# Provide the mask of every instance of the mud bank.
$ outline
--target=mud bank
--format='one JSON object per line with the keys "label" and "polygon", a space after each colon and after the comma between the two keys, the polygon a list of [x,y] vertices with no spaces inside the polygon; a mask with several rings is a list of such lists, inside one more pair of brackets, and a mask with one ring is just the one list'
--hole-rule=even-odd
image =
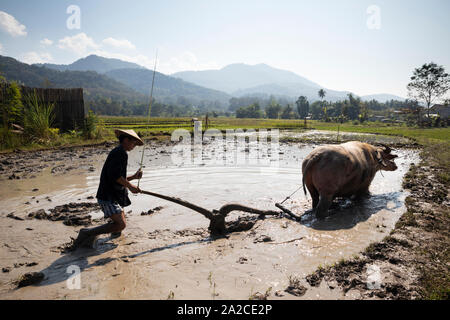
{"label": "mud bank", "polygon": [[[99,158],[103,158],[111,149],[117,145],[117,142],[111,141],[96,145],[66,147],[59,149],[54,149],[34,151],[25,151],[17,150],[13,152],[5,153],[0,153],[0,181],[5,180],[9,180],[32,179],[45,172],[53,176],[59,176],[74,172],[94,172],[97,168]],[[151,144],[145,148],[153,150],[166,147],[173,145],[173,142],[150,139],[146,142]],[[169,152],[166,150],[159,150],[160,153]]]}
{"label": "mud bank", "polygon": [[412,193],[405,199],[407,210],[400,218],[389,235],[379,242],[373,243],[360,254],[351,259],[341,260],[333,265],[318,269],[313,273],[304,278],[302,283],[308,288],[315,288],[321,285],[328,290],[340,291],[344,297],[350,290],[359,299],[437,299],[448,300],[450,296],[450,272],[449,268],[450,260],[450,220],[448,178],[448,158],[445,164],[440,163],[426,150],[421,153],[422,161],[417,165],[412,165],[409,171],[405,176],[403,186]]}
{"label": "mud bank", "polygon": [[322,130],[311,130],[298,132],[292,131],[285,131],[281,132],[280,141],[284,143],[291,143],[336,144],[352,141],[359,141],[375,145],[382,143],[387,144],[393,148],[412,148],[416,149],[420,146],[417,142],[409,138],[389,135],[379,134],[344,132],[338,132]]}
{"label": "mud bank", "polygon": [[96,203],[91,203],[87,202],[85,203],[71,203],[55,207],[51,209],[47,212],[43,209],[33,212],[28,214],[27,218],[32,219],[56,221],[62,221],[65,225],[70,226],[86,226],[91,225],[92,221],[90,214],[94,211],[100,210],[100,206]]}

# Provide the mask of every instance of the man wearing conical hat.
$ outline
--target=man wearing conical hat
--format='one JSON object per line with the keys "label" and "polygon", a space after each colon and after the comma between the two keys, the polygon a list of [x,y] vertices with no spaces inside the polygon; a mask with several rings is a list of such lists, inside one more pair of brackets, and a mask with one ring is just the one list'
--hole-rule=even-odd
{"label": "man wearing conical hat", "polygon": [[123,207],[129,206],[131,202],[128,196],[127,189],[134,193],[139,193],[140,189],[129,181],[142,178],[142,172],[140,169],[133,175],[127,176],[127,168],[128,152],[134,149],[136,145],[143,146],[143,142],[134,130],[115,130],[115,134],[119,140],[119,145],[110,152],[106,160],[102,169],[98,191],[96,196],[104,214],[105,219],[110,218],[112,222],[96,227],[89,229],[85,228],[80,230],[78,237],[73,244],[74,249],[79,246],[87,243],[92,244],[96,236],[102,234],[111,233],[113,237],[117,237],[121,235],[121,231],[126,227],[126,221]]}

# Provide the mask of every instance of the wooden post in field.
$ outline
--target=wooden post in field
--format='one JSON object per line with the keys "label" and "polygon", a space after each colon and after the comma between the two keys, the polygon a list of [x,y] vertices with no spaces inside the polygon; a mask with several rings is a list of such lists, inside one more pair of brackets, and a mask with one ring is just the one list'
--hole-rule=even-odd
{"label": "wooden post in field", "polygon": [[338,131],[337,142],[339,142],[339,128],[340,124],[338,122]]}

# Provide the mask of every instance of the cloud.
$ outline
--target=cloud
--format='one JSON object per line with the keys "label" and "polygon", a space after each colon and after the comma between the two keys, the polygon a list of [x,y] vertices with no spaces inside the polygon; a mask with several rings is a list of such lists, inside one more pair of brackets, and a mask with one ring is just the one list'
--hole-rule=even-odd
{"label": "cloud", "polygon": [[135,49],[136,48],[134,44],[133,44],[129,41],[125,39],[117,39],[110,37],[105,39],[102,42],[103,44],[111,46],[117,48],[131,49]]}
{"label": "cloud", "polygon": [[[105,46],[109,46],[114,48],[125,49],[136,49],[135,45],[129,41],[125,39],[117,39],[110,37],[105,39],[100,43],[96,43],[93,38],[84,33],[80,33],[73,36],[68,36],[58,41],[58,48],[71,51],[81,56],[84,56],[90,54],[96,54],[95,51],[102,50]],[[49,44],[50,40],[45,39],[40,42],[43,44]]]}
{"label": "cloud", "polygon": [[60,40],[58,46],[59,48],[71,51],[79,55],[84,55],[91,49],[97,49],[100,47],[93,39],[89,37],[84,33],[80,33],[76,35],[71,37],[66,37]]}
{"label": "cloud", "polygon": [[47,63],[52,61],[53,57],[48,53],[38,53],[34,51],[30,52],[29,52],[22,55],[20,60],[28,64],[43,63]]}
{"label": "cloud", "polygon": [[0,54],[4,53],[3,52],[3,46],[0,42]]}
{"label": "cloud", "polygon": [[3,11],[0,11],[0,29],[10,34],[10,35],[14,37],[19,36],[25,36],[27,35],[26,28],[25,26],[21,24],[11,15]]}
{"label": "cloud", "polygon": [[53,44],[53,41],[48,39],[49,38],[45,38],[39,42],[41,43],[41,44],[45,46],[49,46]]}

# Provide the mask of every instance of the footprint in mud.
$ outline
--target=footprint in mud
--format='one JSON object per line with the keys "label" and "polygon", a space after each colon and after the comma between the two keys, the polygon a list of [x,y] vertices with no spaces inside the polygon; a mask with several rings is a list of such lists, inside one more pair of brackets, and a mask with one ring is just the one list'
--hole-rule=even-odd
{"label": "footprint in mud", "polygon": [[152,209],[147,210],[149,211],[145,211],[141,212],[141,216],[150,215],[156,212],[158,212],[164,208],[163,206],[158,206]]}
{"label": "footprint in mud", "polygon": [[237,263],[241,264],[245,264],[248,263],[248,258],[244,257],[239,257],[239,260],[238,258]]}
{"label": "footprint in mud", "polygon": [[272,242],[273,240],[270,236],[264,235],[262,235],[260,236],[253,241],[253,243],[268,242]]}

